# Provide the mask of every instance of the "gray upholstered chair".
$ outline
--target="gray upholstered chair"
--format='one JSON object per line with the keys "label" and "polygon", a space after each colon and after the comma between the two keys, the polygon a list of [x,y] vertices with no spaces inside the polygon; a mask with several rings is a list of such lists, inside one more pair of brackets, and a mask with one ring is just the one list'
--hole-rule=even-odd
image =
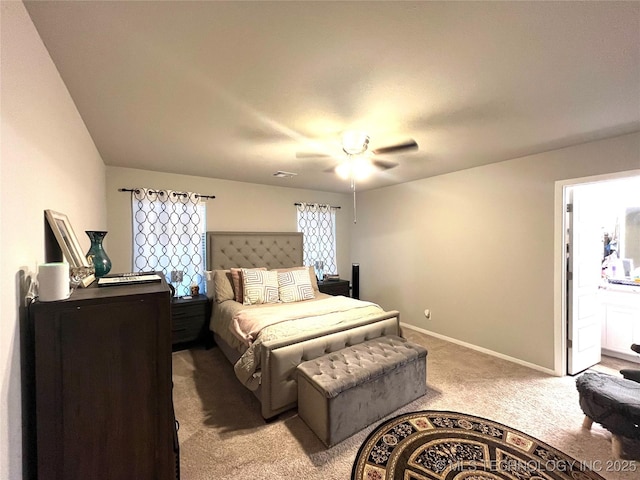
{"label": "gray upholstered chair", "polygon": [[[587,429],[591,428],[594,421],[600,424],[612,433],[612,452],[614,456],[619,458],[622,453],[623,438],[640,439],[640,369],[626,369],[621,371],[623,378],[608,374],[593,372],[586,372],[576,379],[576,385],[579,392],[579,398],[580,406],[586,415],[583,425]],[[631,349],[640,354],[640,345],[633,344]]]}

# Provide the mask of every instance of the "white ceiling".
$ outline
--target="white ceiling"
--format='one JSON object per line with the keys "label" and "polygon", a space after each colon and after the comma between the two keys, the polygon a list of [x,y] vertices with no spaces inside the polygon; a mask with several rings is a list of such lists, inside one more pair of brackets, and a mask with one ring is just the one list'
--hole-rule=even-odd
{"label": "white ceiling", "polygon": [[[342,192],[349,191],[349,183],[326,171],[344,157],[339,148],[339,132],[354,128],[367,130],[373,148],[412,138],[419,142],[419,151],[376,157],[400,163],[398,167],[377,174],[357,187],[360,191],[514,158],[587,141],[640,130],[640,2],[213,2],[28,1],[24,2],[106,165],[113,165],[266,184]],[[335,158],[296,158],[296,152],[321,151],[335,152]],[[299,174],[287,180],[271,176],[279,169]]]}

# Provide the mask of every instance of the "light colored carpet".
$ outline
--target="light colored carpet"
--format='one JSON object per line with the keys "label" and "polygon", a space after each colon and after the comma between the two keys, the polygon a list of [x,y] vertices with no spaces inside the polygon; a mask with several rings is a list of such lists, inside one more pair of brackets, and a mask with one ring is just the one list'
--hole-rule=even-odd
{"label": "light colored carpet", "polygon": [[[236,380],[231,365],[217,348],[209,349],[196,348],[173,353],[174,406],[179,425],[182,480],[301,479],[348,480],[357,451],[374,426],[369,427],[330,449],[326,449],[293,410],[283,414],[274,421],[266,422],[262,419],[257,399]],[[493,420],[522,431],[543,441],[590,466],[608,480],[637,480],[640,476],[640,445],[636,442],[625,442],[626,463],[613,461],[611,454],[611,435],[595,423],[590,431],[582,428],[583,415],[578,403],[578,395],[573,377],[558,378],[405,328],[404,335],[411,340],[428,348],[427,367],[428,394],[385,417],[418,410],[445,410],[461,412]]]}

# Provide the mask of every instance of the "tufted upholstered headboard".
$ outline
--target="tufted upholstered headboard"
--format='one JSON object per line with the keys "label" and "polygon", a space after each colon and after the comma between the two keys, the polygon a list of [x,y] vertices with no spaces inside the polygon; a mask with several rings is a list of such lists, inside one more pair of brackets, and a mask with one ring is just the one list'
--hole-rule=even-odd
{"label": "tufted upholstered headboard", "polygon": [[229,269],[233,267],[244,268],[262,267],[273,268],[285,268],[303,265],[303,234],[298,232],[207,232],[207,270]]}

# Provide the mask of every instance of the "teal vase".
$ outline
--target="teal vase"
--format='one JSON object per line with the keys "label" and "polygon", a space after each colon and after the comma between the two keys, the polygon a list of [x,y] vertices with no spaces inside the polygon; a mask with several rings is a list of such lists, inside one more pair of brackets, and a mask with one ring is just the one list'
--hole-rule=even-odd
{"label": "teal vase", "polygon": [[107,233],[106,231],[86,231],[85,233],[90,237],[91,245],[86,255],[86,257],[90,265],[92,264],[95,268],[95,277],[101,277],[107,274],[111,269],[112,265],[111,261],[103,247],[103,240]]}

